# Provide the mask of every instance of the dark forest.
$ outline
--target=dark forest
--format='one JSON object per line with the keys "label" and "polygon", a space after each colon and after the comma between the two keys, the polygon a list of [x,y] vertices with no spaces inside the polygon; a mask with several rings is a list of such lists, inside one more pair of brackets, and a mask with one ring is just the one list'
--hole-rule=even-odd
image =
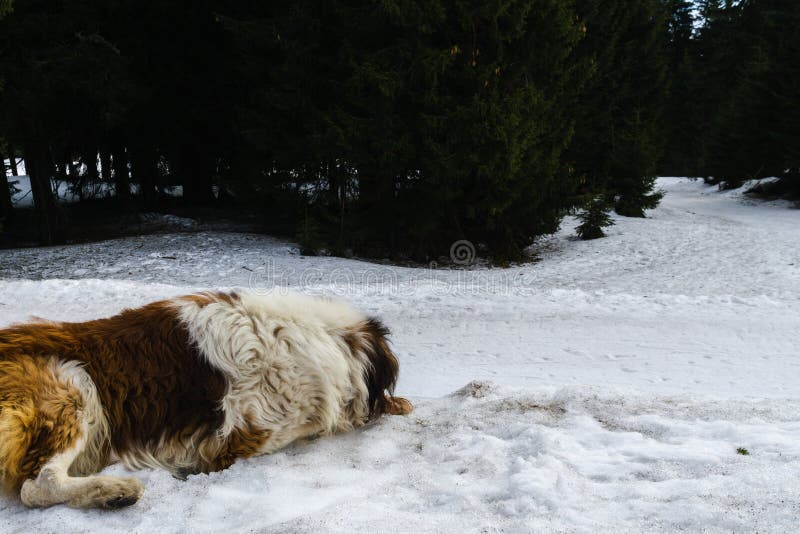
{"label": "dark forest", "polygon": [[[749,179],[776,176],[770,195],[798,194],[800,182],[800,3],[795,0],[426,0],[261,2],[241,0],[12,0],[0,0],[0,156],[26,165],[35,207],[26,210],[11,203],[17,165],[0,174],[0,246],[60,244],[86,237],[86,226],[124,225],[136,214],[155,212],[247,219],[265,232],[296,237],[305,251],[422,261],[444,255],[453,241],[468,239],[497,261],[520,260],[537,237],[556,231],[564,214],[583,212],[588,237],[599,237],[612,209],[620,216],[641,217],[661,199],[653,183],[659,174],[700,177],[723,188],[739,188]],[[80,200],[65,206],[55,196],[53,182],[66,184]]]}

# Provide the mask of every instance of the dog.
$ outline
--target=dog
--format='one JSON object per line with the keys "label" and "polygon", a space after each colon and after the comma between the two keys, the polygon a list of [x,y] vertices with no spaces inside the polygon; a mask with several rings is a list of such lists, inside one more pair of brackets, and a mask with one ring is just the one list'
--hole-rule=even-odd
{"label": "dog", "polygon": [[368,317],[343,302],[299,295],[206,292],[160,301],[104,319],[78,323],[39,321],[0,329],[0,481],[7,492],[18,493],[25,506],[40,508],[63,503],[76,508],[121,508],[136,503],[145,489],[138,479],[97,475],[106,466],[119,461],[130,469],[163,468],[178,478],[225,469],[241,458],[271,453],[297,440],[348,431],[384,415],[406,415],[414,408],[406,399],[393,396],[399,365],[387,342],[388,331],[379,320]]}

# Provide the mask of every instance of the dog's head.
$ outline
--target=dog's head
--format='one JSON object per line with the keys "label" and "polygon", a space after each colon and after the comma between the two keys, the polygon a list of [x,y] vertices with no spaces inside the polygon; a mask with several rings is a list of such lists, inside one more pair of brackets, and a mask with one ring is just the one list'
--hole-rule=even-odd
{"label": "dog's head", "polygon": [[394,392],[399,370],[398,362],[389,346],[387,338],[389,331],[378,319],[370,318],[361,323],[348,339],[348,343],[354,353],[359,353],[365,361],[363,378],[368,392],[367,404],[369,420],[374,419],[387,412],[389,401]]}

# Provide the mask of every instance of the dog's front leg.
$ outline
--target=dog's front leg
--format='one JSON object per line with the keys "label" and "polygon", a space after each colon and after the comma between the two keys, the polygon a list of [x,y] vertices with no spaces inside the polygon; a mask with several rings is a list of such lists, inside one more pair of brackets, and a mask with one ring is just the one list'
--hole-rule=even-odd
{"label": "dog's front leg", "polygon": [[400,397],[393,397],[386,395],[387,404],[386,413],[390,415],[406,415],[412,412],[414,408],[411,402],[404,398]]}

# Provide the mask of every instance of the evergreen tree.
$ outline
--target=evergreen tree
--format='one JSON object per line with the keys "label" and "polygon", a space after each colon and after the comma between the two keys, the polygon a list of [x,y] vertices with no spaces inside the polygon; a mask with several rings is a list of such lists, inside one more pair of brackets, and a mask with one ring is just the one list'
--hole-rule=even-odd
{"label": "evergreen tree", "polygon": [[268,3],[249,0],[167,0],[151,4],[130,0],[30,0],[14,3],[0,0],[0,86],[0,136],[23,149],[34,184],[36,226],[43,242],[63,241],[67,233],[49,181],[56,176],[80,194],[101,182],[116,191],[118,204],[128,210],[170,209],[177,202],[161,194],[165,187],[181,185],[186,208],[224,204],[259,216],[268,230],[295,234],[311,245],[337,253],[424,259],[446,254],[452,241],[468,238],[499,259],[519,258],[536,236],[556,230],[563,213],[600,194],[622,215],[641,216],[660,199],[653,189],[656,172],[702,175],[733,187],[748,178],[778,174],[786,185],[800,180],[800,143],[798,131],[798,3],[788,0],[528,0],[398,1],[339,0]]}
{"label": "evergreen tree", "polygon": [[794,30],[800,23],[800,6],[797,2],[786,1],[777,3],[766,15],[774,32],[771,36],[775,41],[771,55],[773,66],[769,83],[775,108],[768,132],[771,142],[780,147],[782,166],[782,186],[786,192],[796,197],[800,196],[800,109],[797,104],[800,100],[800,34]]}
{"label": "evergreen tree", "polygon": [[[504,258],[517,258],[536,236],[555,231],[565,210],[572,206],[571,194],[576,185],[576,179],[563,162],[563,154],[572,136],[575,117],[574,96],[577,88],[582,87],[588,71],[583,64],[573,64],[573,53],[582,35],[568,4],[557,1],[534,2],[476,2],[448,15],[448,19],[458,21],[456,32],[435,48],[449,50],[447,69],[439,76],[441,89],[433,97],[419,131],[425,142],[421,159],[429,170],[434,186],[434,197],[443,209],[443,228],[451,230],[447,239],[466,238],[486,244],[494,255]],[[437,76],[436,70],[431,70],[429,76]]]}
{"label": "evergreen tree", "polygon": [[703,113],[699,97],[705,90],[699,79],[695,32],[695,4],[689,0],[664,0],[669,16],[669,39],[668,43],[669,65],[668,85],[669,91],[664,117],[662,134],[666,141],[663,159],[659,167],[659,175],[698,176],[702,145],[699,118]]}
{"label": "evergreen tree", "polygon": [[[271,87],[262,91],[272,109],[260,101],[260,109],[277,117],[293,142],[291,148],[278,141],[273,160],[293,182],[304,181],[311,215],[324,222],[312,228],[335,228],[336,237],[326,235],[326,241],[370,255],[410,255],[420,259],[448,251],[451,241],[466,237],[483,243],[497,256],[518,256],[536,235],[556,229],[563,210],[573,202],[567,197],[575,185],[562,175],[562,153],[572,131],[571,87],[580,84],[581,72],[570,64],[570,54],[580,36],[568,4],[552,0],[513,1],[449,3],[431,2],[380,3],[345,1],[275,10],[262,26],[264,34],[278,36],[273,43],[260,43],[260,51],[278,56],[276,73],[262,75]],[[284,85],[295,89],[291,103],[286,102]],[[234,23],[247,31],[247,21],[240,18]]]}
{"label": "evergreen tree", "polygon": [[797,159],[798,114],[796,103],[800,94],[797,83],[799,40],[792,26],[800,20],[800,6],[795,2],[779,0],[748,0],[737,3],[708,1],[703,6],[705,21],[699,40],[702,72],[698,72],[710,90],[703,101],[708,116],[703,134],[704,143],[703,172],[710,183],[719,183],[728,188],[740,186],[745,180],[770,176],[784,176],[790,182]]}
{"label": "evergreen tree", "polygon": [[738,83],[738,70],[743,52],[743,40],[738,36],[741,29],[741,8],[729,1],[713,0],[704,0],[699,7],[703,24],[697,37],[695,78],[705,90],[695,95],[699,110],[697,117],[700,133],[697,140],[701,149],[698,165],[699,174],[703,175],[710,184],[733,179],[731,175],[736,173],[737,165],[728,165],[726,158],[720,159],[716,156],[720,148],[730,144],[727,140],[726,122],[730,120],[730,98]]}
{"label": "evergreen tree", "polygon": [[580,223],[576,228],[576,233],[579,238],[583,240],[590,240],[600,238],[605,236],[603,229],[614,224],[609,214],[610,207],[607,201],[603,195],[598,195],[592,199],[584,206],[583,210],[578,216]]}
{"label": "evergreen tree", "polygon": [[656,207],[661,195],[652,192],[657,167],[662,151],[661,119],[667,92],[666,80],[668,25],[667,12],[659,0],[649,0],[633,3],[622,0],[577,0],[577,11],[586,28],[586,38],[580,47],[580,56],[593,67],[594,77],[579,101],[578,123],[570,152],[579,174],[583,175],[589,190],[605,190],[612,199],[619,215],[643,216],[643,210]]}

